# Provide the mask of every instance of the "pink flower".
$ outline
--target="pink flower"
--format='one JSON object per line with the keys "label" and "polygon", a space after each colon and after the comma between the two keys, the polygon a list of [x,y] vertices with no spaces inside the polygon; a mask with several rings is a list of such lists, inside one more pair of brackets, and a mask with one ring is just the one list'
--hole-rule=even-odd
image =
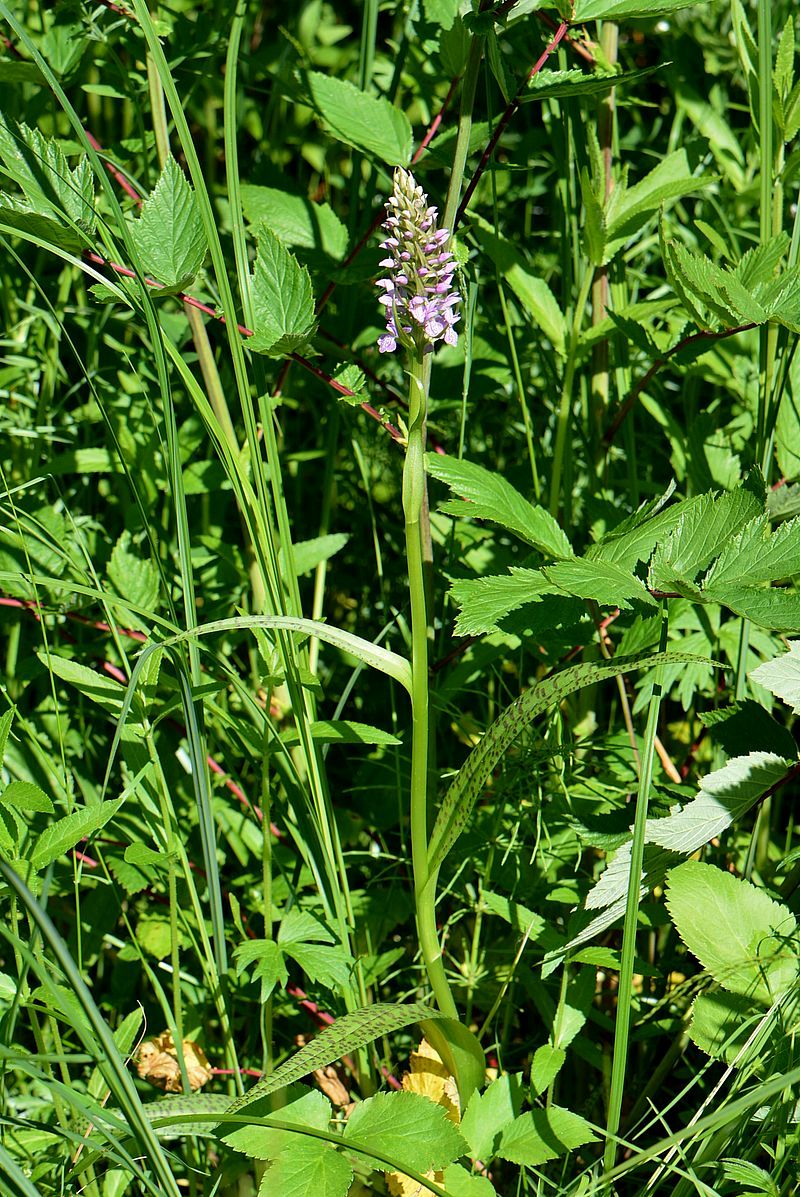
{"label": "pink flower", "polygon": [[410,172],[398,166],[394,174],[394,189],[386,205],[388,215],[384,225],[388,235],[381,245],[388,255],[379,263],[388,270],[388,277],[377,280],[377,286],[383,291],[378,300],[386,312],[386,333],[378,339],[380,353],[394,353],[399,345],[425,353],[430,352],[439,340],[454,346],[457,342],[456,325],[461,317],[453,310],[462,297],[452,288],[455,265],[450,251],[445,248],[450,238],[449,230],[436,228],[438,213],[436,207],[428,205],[427,197]]}

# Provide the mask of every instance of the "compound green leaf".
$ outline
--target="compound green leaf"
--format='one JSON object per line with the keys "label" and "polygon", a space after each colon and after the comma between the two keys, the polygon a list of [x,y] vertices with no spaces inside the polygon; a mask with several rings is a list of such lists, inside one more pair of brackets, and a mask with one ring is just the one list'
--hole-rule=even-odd
{"label": "compound green leaf", "polygon": [[427,470],[430,475],[446,484],[460,499],[443,504],[441,510],[453,516],[487,519],[514,533],[549,557],[566,558],[573,556],[573,550],[565,534],[552,516],[543,508],[530,503],[503,477],[476,464],[458,459],[451,455],[428,453],[426,457]]}

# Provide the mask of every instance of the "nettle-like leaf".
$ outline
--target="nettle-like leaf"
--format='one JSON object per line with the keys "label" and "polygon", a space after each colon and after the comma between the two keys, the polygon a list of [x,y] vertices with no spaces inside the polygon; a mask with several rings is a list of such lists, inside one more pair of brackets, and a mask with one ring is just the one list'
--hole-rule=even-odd
{"label": "nettle-like leaf", "polygon": [[348,145],[373,155],[391,166],[407,166],[411,156],[412,128],[406,115],[384,98],[369,95],[347,81],[313,71],[306,76],[312,101],[333,136]]}
{"label": "nettle-like leaf", "polygon": [[[13,125],[0,115],[0,169],[19,186],[27,202],[29,216],[35,214],[55,220],[62,232],[71,231],[81,245],[87,242],[81,234],[92,234],[96,224],[94,197],[94,177],[87,159],[83,155],[74,169],[70,168],[60,143],[23,124]],[[15,197],[3,196],[1,201],[10,213],[24,214],[26,210]]]}
{"label": "nettle-like leaf", "polygon": [[680,937],[710,975],[727,991],[769,1004],[796,984],[799,965],[795,940],[797,924],[791,911],[751,883],[700,861],[690,861],[671,870],[668,878],[667,905]]}
{"label": "nettle-like leaf", "polygon": [[276,235],[263,224],[257,234],[257,253],[252,279],[252,298],[254,313],[253,335],[248,341],[248,348],[272,357],[283,357],[306,346],[316,327],[312,287],[307,269],[301,266]]}
{"label": "nettle-like leaf", "polygon": [[366,1147],[373,1147],[398,1165],[400,1170],[406,1167],[423,1174],[446,1167],[468,1152],[468,1145],[441,1105],[419,1094],[408,1092],[378,1093],[355,1106],[345,1127],[344,1142],[352,1141]]}
{"label": "nettle-like leaf", "polygon": [[427,453],[426,458],[427,473],[445,483],[460,499],[449,501],[439,508],[452,516],[488,519],[516,535],[549,557],[566,558],[573,556],[573,550],[565,534],[552,516],[543,508],[530,503],[503,477],[476,464],[444,454]]}
{"label": "nettle-like leaf", "polygon": [[208,249],[205,233],[194,193],[180,168],[173,158],[169,157],[165,163],[155,187],[144,203],[139,218],[132,223],[131,232],[139,257],[142,271],[162,284],[165,291],[171,293],[185,289],[200,271]]}
{"label": "nettle-like leaf", "polygon": [[668,591],[690,583],[691,597],[697,597],[698,590],[693,584],[701,570],[706,569],[713,559],[725,549],[731,539],[751,520],[762,514],[764,509],[763,485],[755,477],[733,490],[720,495],[708,494],[701,496],[700,500],[683,511],[677,525],[668,537],[659,543],[650,564],[648,582],[651,589]]}

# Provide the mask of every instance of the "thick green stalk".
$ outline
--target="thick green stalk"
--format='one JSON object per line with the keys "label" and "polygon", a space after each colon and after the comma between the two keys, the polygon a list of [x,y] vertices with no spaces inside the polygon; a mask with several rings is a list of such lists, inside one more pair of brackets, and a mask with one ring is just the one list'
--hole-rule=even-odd
{"label": "thick green stalk", "polygon": [[479,71],[483,50],[483,36],[473,35],[462,80],[461,99],[455,149],[444,212],[441,226],[453,232],[469,146],[472,124],[472,116]]}
{"label": "thick green stalk", "polygon": [[[570,335],[558,417],[550,495],[550,512],[556,517],[561,503],[561,483],[573,402],[573,387],[577,362],[577,350],[584,313],[592,286],[593,276],[591,269],[587,269],[584,274],[576,304]],[[565,511],[569,510],[570,505],[565,495]]]}
{"label": "thick green stalk", "polygon": [[429,885],[428,848],[429,713],[428,628],[422,536],[422,516],[425,500],[426,482],[424,458],[424,434],[426,411],[426,371],[422,354],[412,357],[410,370],[408,447],[404,467],[402,488],[411,615],[412,727],[410,815],[414,888],[418,934],[423,961],[436,1001],[443,1013],[454,1018],[459,1017],[445,973],[435,921],[435,882]]}
{"label": "thick green stalk", "polygon": [[[650,701],[638,788],[631,854],[631,862],[623,931],[623,940],[617,996],[617,1007],[604,1165],[606,1172],[614,1167],[616,1155],[616,1137],[620,1124],[627,1060],[631,1015],[632,984],[645,838],[645,829],[652,776],[657,726],[662,694],[661,670],[660,666]],[[660,653],[666,650],[668,624],[667,607],[663,602]]]}

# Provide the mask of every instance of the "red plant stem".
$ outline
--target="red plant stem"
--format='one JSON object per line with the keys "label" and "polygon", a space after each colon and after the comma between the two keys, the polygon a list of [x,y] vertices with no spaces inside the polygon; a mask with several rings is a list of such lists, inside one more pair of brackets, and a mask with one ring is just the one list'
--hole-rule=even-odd
{"label": "red plant stem", "polygon": [[461,75],[455,75],[451,80],[449,88],[441,107],[412,158],[411,164],[415,165],[425,152],[436,133],[442,120],[444,114],[452,98],[459,81]]}
{"label": "red plant stem", "polygon": [[[296,362],[344,396],[354,397],[356,393],[339,383],[299,354],[290,354],[291,360]],[[361,403],[361,407],[363,411],[378,422],[395,441],[403,441],[403,435],[390,421],[383,419],[378,411],[368,403]],[[115,263],[109,262],[100,255],[88,250],[85,255],[87,259],[97,264],[106,266],[114,272],[125,277],[135,278],[136,274],[133,270]],[[225,317],[219,314],[210,306],[184,293],[180,293],[177,297],[183,302],[192,306],[222,323],[226,323]],[[144,279],[145,285],[161,290],[163,285],[145,275]],[[245,337],[254,336],[253,331],[241,324],[237,324],[236,329]]]}
{"label": "red plant stem", "polygon": [[467,187],[456,215],[454,225],[457,226],[464,214],[471,198],[506,127],[519,106],[527,84],[541,69],[551,54],[557,47],[568,30],[567,22],[561,22],[553,38],[533,66],[504,111],[483,153],[475,173]]}
{"label": "red plant stem", "polygon": [[719,340],[758,327],[754,322],[733,328],[716,331],[701,330],[684,338],[675,345],[662,357],[655,360],[647,371],[637,383],[617,410],[617,413],[603,436],[603,441],[608,451],[619,429],[640,395],[652,379],[669,360],[679,352],[692,344],[706,340]]}
{"label": "red plant stem", "polygon": [[[124,175],[107,157],[104,162],[107,170],[119,185],[134,201],[140,208],[144,200]],[[84,128],[84,133],[88,141],[98,154],[104,154],[103,148],[90,131]]]}

